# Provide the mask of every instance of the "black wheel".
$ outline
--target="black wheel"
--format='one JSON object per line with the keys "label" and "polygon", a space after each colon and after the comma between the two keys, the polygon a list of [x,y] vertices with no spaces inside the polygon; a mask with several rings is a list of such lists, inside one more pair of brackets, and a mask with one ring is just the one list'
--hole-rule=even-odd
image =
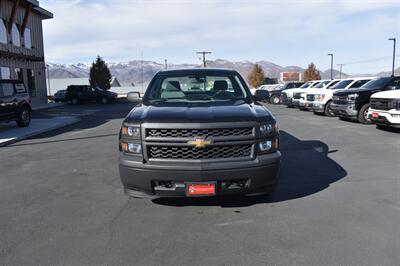
{"label": "black wheel", "polygon": [[329,117],[334,117],[335,115],[332,111],[330,107],[332,102],[330,100],[326,105],[325,103],[325,107],[324,114]]}
{"label": "black wheel", "polygon": [[277,95],[272,95],[270,98],[270,103],[273,104],[279,104],[280,102],[280,97]]}
{"label": "black wheel", "polygon": [[16,122],[19,127],[26,127],[30,124],[31,120],[31,109],[27,106],[22,106],[19,111],[17,117]]}
{"label": "black wheel", "polygon": [[71,100],[71,103],[75,105],[78,104],[79,104],[79,99],[77,97],[73,97]]}
{"label": "black wheel", "polygon": [[101,99],[101,103],[104,104],[108,104],[109,103],[109,99],[106,97],[102,97]]}
{"label": "black wheel", "polygon": [[359,122],[363,124],[371,124],[371,122],[368,117],[368,110],[370,106],[369,102],[368,104],[366,104],[359,110],[357,119],[358,121]]}

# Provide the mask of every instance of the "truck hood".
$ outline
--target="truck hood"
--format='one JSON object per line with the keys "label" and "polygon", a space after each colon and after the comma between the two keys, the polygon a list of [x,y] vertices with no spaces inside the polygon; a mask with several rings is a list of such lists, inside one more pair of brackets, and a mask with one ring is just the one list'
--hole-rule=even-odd
{"label": "truck hood", "polygon": [[284,92],[289,96],[295,94],[293,93],[302,92],[306,92],[310,89],[298,88],[291,88],[293,89],[288,89],[281,91]]}
{"label": "truck hood", "polygon": [[400,99],[400,90],[392,90],[388,91],[384,91],[376,93],[371,96],[371,98],[386,99]]}
{"label": "truck hood", "polygon": [[148,105],[140,104],[131,110],[125,120],[128,123],[142,123],[146,122],[155,123],[178,123],[182,122],[186,123],[197,122],[201,123],[226,122],[252,121],[263,122],[273,121],[275,119],[270,112],[262,105],[240,102],[235,104],[209,103],[160,103],[153,105]]}
{"label": "truck hood", "polygon": [[348,89],[344,89],[338,90],[333,94],[337,96],[342,96],[356,93],[369,92],[376,90],[377,91],[381,90],[382,89],[378,87],[376,88],[362,88]]}

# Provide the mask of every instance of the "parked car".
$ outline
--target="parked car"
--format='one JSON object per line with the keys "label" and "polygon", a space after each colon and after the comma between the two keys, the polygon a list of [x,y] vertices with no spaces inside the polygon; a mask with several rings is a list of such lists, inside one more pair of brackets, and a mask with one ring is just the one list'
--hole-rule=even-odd
{"label": "parked car", "polygon": [[309,89],[321,82],[319,80],[315,81],[309,81],[297,88],[287,89],[282,91],[281,94],[281,102],[289,107],[293,107],[293,103],[292,102],[293,98],[293,94],[297,92],[301,92],[306,89]]}
{"label": "parked car", "polygon": [[61,102],[65,102],[66,100],[66,94],[67,90],[59,90],[54,94],[54,98],[53,98],[56,103]]}
{"label": "parked car", "polygon": [[376,93],[371,96],[370,103],[370,107],[368,112],[368,116],[371,122],[376,124],[379,127],[383,127],[387,126],[396,128],[400,128],[400,91],[398,88],[397,90],[385,91]]}
{"label": "parked car", "polygon": [[273,90],[269,90],[269,97],[268,101],[272,104],[277,104],[281,103],[281,92],[284,90],[295,88],[297,88],[303,85],[305,83],[303,82],[288,82],[278,87]]}
{"label": "parked car", "polygon": [[[281,157],[279,150],[279,134],[275,118],[267,108],[258,102],[264,100],[269,91],[258,90],[253,98],[245,82],[237,71],[218,69],[185,69],[163,71],[156,74],[145,93],[142,104],[135,107],[124,120],[120,131],[119,158],[120,175],[126,195],[137,197],[192,197],[240,194],[245,195],[269,194],[276,188]],[[137,98],[137,94],[129,93],[128,100],[133,101]]]}
{"label": "parked car", "polygon": [[361,123],[366,124],[371,123],[368,116],[368,110],[370,106],[370,96],[375,93],[381,91],[389,90],[400,89],[400,77],[384,77],[376,79],[370,81],[361,87],[357,89],[353,89],[343,90],[338,91],[333,94],[333,99],[332,103],[330,107],[334,115],[338,116],[341,118],[347,118],[351,119],[356,120]]}
{"label": "parked car", "polygon": [[256,88],[252,89],[250,89],[250,90],[253,96],[254,94],[255,96],[255,92],[258,90],[266,90],[268,91],[275,90],[275,89],[280,87],[282,85],[280,84],[266,84],[262,85]]}
{"label": "parked car", "polygon": [[72,85],[67,87],[67,91],[65,95],[65,100],[73,104],[77,104],[87,102],[99,102],[105,104],[116,101],[118,94],[113,92],[102,90],[98,88],[87,85]]}
{"label": "parked car", "polygon": [[26,88],[23,82],[15,80],[0,80],[0,122],[6,122],[15,121],[19,127],[25,127],[29,125],[31,121],[32,113],[32,108],[30,102],[30,98]]}
{"label": "parked car", "polygon": [[358,88],[375,78],[372,77],[361,77],[359,78],[352,78],[341,80],[333,80],[331,84],[328,84],[327,89],[312,89],[307,91],[305,106],[308,110],[312,111],[315,113],[319,113],[323,114],[327,116],[334,116],[334,113],[332,112],[330,107],[332,102],[333,93],[338,90]]}
{"label": "parked car", "polygon": [[298,90],[293,92],[292,104],[294,108],[295,107],[299,108],[306,111],[305,106],[306,93],[310,90],[318,87],[319,88],[325,88],[330,81],[331,80],[320,80],[320,81],[316,83],[312,86],[306,90]]}

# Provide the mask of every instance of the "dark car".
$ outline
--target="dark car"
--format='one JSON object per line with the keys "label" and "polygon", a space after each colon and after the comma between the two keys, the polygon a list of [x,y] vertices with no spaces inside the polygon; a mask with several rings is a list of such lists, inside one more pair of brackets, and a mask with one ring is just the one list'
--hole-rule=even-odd
{"label": "dark car", "polygon": [[30,102],[30,98],[25,86],[21,81],[13,80],[0,80],[0,121],[5,122],[15,121],[19,127],[25,127],[29,125],[31,120],[32,110]]}
{"label": "dark car", "polygon": [[384,77],[376,79],[370,81],[361,87],[357,89],[353,89],[343,90],[338,91],[333,94],[332,103],[330,107],[332,112],[337,116],[343,118],[347,118],[356,120],[361,123],[366,124],[370,123],[368,116],[368,110],[370,106],[370,96],[375,93],[380,91],[389,90],[400,89],[400,77]]}
{"label": "dark car", "polygon": [[66,100],[66,94],[67,90],[58,90],[54,95],[53,100],[54,98],[54,102],[58,103],[59,102],[65,102]]}
{"label": "dark car", "polygon": [[[276,188],[281,155],[278,150],[279,142],[279,134],[274,116],[259,102],[267,97],[268,92],[260,90],[253,98],[245,82],[238,72],[230,70],[214,69],[187,69],[185,70],[170,70],[157,73],[150,83],[141,104],[132,109],[123,122],[120,134],[119,151],[119,165],[120,175],[126,194],[135,197],[183,197],[210,196],[236,194],[249,195],[267,194],[273,192]],[[134,101],[138,94],[128,93],[128,100]]]}
{"label": "dark car", "polygon": [[269,90],[269,97],[268,101],[272,104],[277,104],[281,103],[281,92],[284,90],[295,88],[297,88],[303,85],[305,83],[303,82],[289,82],[282,85],[277,88],[279,89]]}
{"label": "dark car", "polygon": [[117,101],[117,94],[113,92],[102,90],[96,87],[93,87],[89,85],[72,85],[68,87],[65,96],[65,101],[70,102],[73,104],[77,104],[87,102],[99,102],[105,104]]}

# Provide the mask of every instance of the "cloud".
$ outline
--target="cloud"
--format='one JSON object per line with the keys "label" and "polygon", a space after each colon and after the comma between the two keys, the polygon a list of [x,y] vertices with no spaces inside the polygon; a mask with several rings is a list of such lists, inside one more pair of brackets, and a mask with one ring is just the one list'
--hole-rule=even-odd
{"label": "cloud", "polygon": [[[46,56],[49,61],[66,62],[89,61],[99,54],[112,61],[125,61],[138,58],[143,50],[146,59],[160,61],[164,58],[178,62],[197,62],[197,57],[194,52],[199,49],[213,50],[215,57],[237,60],[241,59],[260,60],[266,59],[281,64],[292,65],[296,64],[305,65],[311,61],[321,62],[326,59],[326,53],[335,50],[347,56],[343,60],[358,59],[361,53],[374,54],[378,57],[389,55],[386,50],[381,52],[376,47],[388,45],[386,38],[395,35],[399,35],[399,19],[400,5],[398,1],[243,1],[131,1],[127,0],[79,1],[42,0],[41,5],[54,13],[55,19],[44,22]],[[371,41],[375,46],[367,53],[363,48],[357,47],[360,43]],[[377,43],[380,39],[383,44]]]}

